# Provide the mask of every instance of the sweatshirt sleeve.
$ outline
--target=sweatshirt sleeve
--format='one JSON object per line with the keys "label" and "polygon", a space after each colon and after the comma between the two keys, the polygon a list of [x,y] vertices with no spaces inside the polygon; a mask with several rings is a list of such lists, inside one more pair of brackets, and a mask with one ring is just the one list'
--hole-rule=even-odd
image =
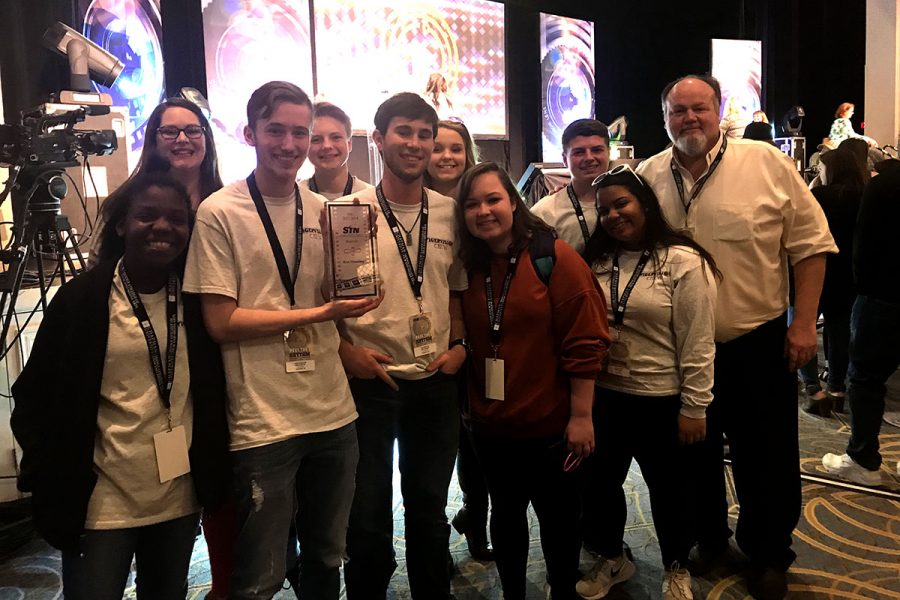
{"label": "sweatshirt sleeve", "polygon": [[707,405],[712,401],[715,349],[714,335],[715,331],[716,281],[712,272],[697,254],[692,251],[685,251],[684,259],[678,267],[672,298],[673,328],[681,382],[682,415],[693,418],[704,418]]}
{"label": "sweatshirt sleeve", "polygon": [[565,242],[557,239],[555,243],[556,262],[551,276],[549,289],[553,313],[553,325],[554,337],[559,353],[559,368],[570,377],[595,379],[602,370],[610,343],[607,316],[606,302],[598,283],[591,270],[579,255]]}

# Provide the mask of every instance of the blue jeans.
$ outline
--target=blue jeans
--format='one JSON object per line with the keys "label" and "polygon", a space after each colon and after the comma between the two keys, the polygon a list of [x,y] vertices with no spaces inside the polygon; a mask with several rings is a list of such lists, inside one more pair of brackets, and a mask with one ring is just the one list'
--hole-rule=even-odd
{"label": "blue jeans", "polygon": [[880,454],[878,437],[885,408],[886,381],[900,365],[900,345],[897,341],[900,336],[900,304],[889,303],[875,298],[859,295],[854,305],[851,320],[850,362],[848,396],[851,415],[851,434],[846,453],[860,465],[869,470],[876,470],[880,467],[882,459]]}
{"label": "blue jeans", "polygon": [[65,600],[122,600],[133,558],[136,557],[137,567],[136,587],[138,599],[167,600],[183,600],[186,596],[189,565],[200,516],[198,513],[152,525],[132,528],[105,530],[86,530],[82,538],[80,552],[64,552],[62,557],[64,594]]}
{"label": "blue jeans", "polygon": [[405,513],[405,533],[409,582],[412,597],[436,600],[449,598],[450,576],[447,566],[449,529],[445,511],[448,491],[459,441],[459,410],[456,378],[439,372],[423,380],[397,380],[400,390],[395,392],[379,379],[367,380],[353,379],[350,384],[359,414],[358,427],[360,462],[348,536],[349,561],[344,569],[348,598],[372,600],[385,598],[390,579],[396,567],[393,544],[392,480],[394,440],[398,440],[401,483]]}
{"label": "blue jeans", "polygon": [[230,599],[269,599],[282,588],[286,570],[285,557],[289,531],[296,507],[296,526],[302,550],[300,561],[300,590],[304,598],[338,599],[340,591],[340,571],[346,547],[346,531],[353,494],[356,468],[359,457],[355,424],[351,423],[336,430],[306,434],[268,445],[232,452],[239,528]]}

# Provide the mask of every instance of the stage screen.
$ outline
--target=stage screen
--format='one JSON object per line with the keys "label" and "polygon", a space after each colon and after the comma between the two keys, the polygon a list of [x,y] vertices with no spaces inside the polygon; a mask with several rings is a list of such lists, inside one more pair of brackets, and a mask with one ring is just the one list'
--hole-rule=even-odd
{"label": "stage screen", "polygon": [[134,166],[143,146],[146,122],[154,108],[165,98],[165,85],[162,49],[162,32],[159,0],[79,0],[79,14],[83,15],[82,34],[117,57],[124,65],[124,70],[110,89],[93,82],[95,90],[108,93],[112,96],[113,106],[120,106],[126,109],[130,118],[130,131],[128,151],[129,165]]}
{"label": "stage screen", "polygon": [[349,115],[356,131],[372,130],[375,110],[381,102],[394,93],[406,91],[424,94],[430,78],[442,76],[447,89],[440,96],[437,108],[440,118],[460,118],[475,136],[505,136],[507,132],[504,57],[504,4],[482,0],[315,0],[316,73],[319,97],[341,106]]}
{"label": "stage screen", "polygon": [[222,179],[228,182],[247,176],[256,164],[254,150],[244,141],[243,130],[247,122],[246,105],[251,93],[262,84],[272,80],[285,80],[297,85],[312,97],[314,93],[313,81],[309,5],[308,0],[257,0],[253,2],[239,2],[235,0],[211,0],[204,2],[203,21],[208,98]]}
{"label": "stage screen", "polygon": [[594,23],[587,21],[540,13],[540,30],[543,116],[542,121],[542,153],[544,162],[561,163],[562,149],[561,140],[562,132],[569,123],[580,118],[595,118],[595,108]]}
{"label": "stage screen", "polygon": [[743,128],[752,121],[752,113],[761,109],[761,93],[762,71],[761,42],[752,40],[711,39],[711,74],[721,83],[722,101],[720,116],[724,126],[733,135],[740,138],[743,134]]}

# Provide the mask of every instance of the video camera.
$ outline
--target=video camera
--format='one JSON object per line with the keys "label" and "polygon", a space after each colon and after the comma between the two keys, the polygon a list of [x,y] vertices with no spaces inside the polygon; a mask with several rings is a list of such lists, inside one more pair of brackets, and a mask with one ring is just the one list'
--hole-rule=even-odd
{"label": "video camera", "polygon": [[110,110],[109,106],[95,105],[80,105],[45,103],[22,114],[21,123],[16,125],[0,125],[0,164],[10,166],[44,168],[63,168],[76,165],[78,155],[109,155],[117,149],[116,133],[112,130],[77,130],[73,127],[88,116],[108,114]]}

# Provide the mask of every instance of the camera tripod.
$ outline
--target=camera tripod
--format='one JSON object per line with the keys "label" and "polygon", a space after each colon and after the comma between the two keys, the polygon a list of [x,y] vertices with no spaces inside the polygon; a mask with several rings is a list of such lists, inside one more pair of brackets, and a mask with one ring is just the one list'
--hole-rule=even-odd
{"label": "camera tripod", "polygon": [[67,192],[67,185],[62,176],[63,167],[72,165],[55,164],[51,166],[23,166],[15,176],[15,184],[11,191],[14,221],[12,229],[12,239],[8,247],[0,252],[0,261],[6,265],[6,271],[0,274],[0,316],[2,323],[0,334],[0,359],[4,358],[12,344],[7,344],[7,338],[16,310],[16,301],[23,286],[32,287],[25,284],[25,275],[31,265],[36,270],[42,310],[47,308],[47,292],[58,276],[60,284],[65,283],[67,271],[73,277],[85,269],[86,263],[77,243],[67,217],[60,214],[61,202]]}

